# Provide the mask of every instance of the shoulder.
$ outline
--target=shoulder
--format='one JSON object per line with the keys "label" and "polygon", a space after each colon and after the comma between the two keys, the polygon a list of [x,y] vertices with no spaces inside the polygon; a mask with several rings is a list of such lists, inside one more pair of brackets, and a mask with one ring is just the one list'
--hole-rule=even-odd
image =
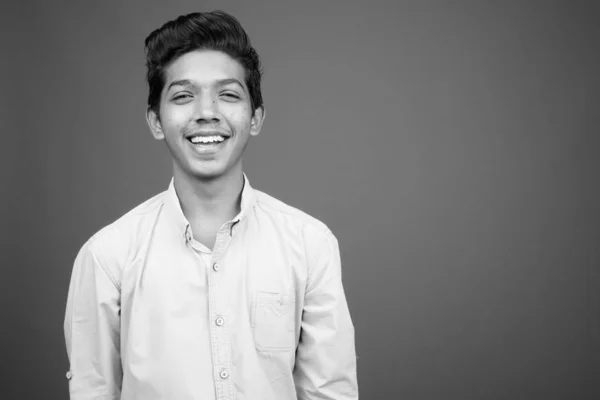
{"label": "shoulder", "polygon": [[333,247],[337,248],[338,244],[337,239],[329,227],[324,222],[305,212],[259,190],[255,190],[256,196],[256,205],[259,210],[273,217],[272,219],[286,225],[296,232],[301,235],[305,243],[306,249],[309,253],[312,248]]}
{"label": "shoulder", "polygon": [[152,197],[132,209],[111,223],[103,227],[90,237],[80,250],[80,254],[85,253],[92,255],[94,260],[112,275],[120,275],[119,270],[129,261],[136,257],[137,251],[143,244],[150,233],[164,201],[165,191]]}
{"label": "shoulder", "polygon": [[330,230],[325,223],[305,212],[259,190],[255,190],[256,196],[256,204],[258,208],[267,213],[293,221],[304,227],[318,231],[325,232],[330,232]]}

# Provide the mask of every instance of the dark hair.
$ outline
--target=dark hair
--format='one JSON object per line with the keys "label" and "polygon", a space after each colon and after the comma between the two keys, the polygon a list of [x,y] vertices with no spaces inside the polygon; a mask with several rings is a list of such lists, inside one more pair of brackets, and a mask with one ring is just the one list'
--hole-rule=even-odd
{"label": "dark hair", "polygon": [[194,50],[216,50],[224,52],[242,64],[246,73],[245,79],[249,92],[252,111],[263,105],[261,90],[260,86],[262,73],[258,54],[251,45],[249,37],[237,19],[231,15],[221,11],[208,12],[183,15],[155,30],[146,38],[145,43],[147,78],[149,88],[148,107],[158,114],[161,93],[165,83],[164,71],[169,64],[180,56]]}

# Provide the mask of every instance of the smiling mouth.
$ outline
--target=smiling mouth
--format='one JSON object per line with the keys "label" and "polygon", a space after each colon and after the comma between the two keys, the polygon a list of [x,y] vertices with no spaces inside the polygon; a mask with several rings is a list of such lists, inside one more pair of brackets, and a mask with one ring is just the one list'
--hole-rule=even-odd
{"label": "smiling mouth", "polygon": [[192,136],[187,138],[188,141],[195,145],[209,145],[218,144],[223,142],[229,138],[221,135],[213,135],[211,136]]}

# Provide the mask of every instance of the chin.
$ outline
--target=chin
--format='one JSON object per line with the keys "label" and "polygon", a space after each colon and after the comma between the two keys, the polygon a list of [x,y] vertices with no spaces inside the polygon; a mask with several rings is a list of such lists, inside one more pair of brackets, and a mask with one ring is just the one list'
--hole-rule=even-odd
{"label": "chin", "polygon": [[218,179],[218,178],[223,176],[225,172],[219,171],[196,171],[198,170],[194,171],[190,174],[194,179],[201,180],[205,181]]}
{"label": "chin", "polygon": [[195,179],[207,181],[208,180],[212,180],[217,179],[226,175],[231,170],[221,166],[217,166],[215,165],[208,168],[205,165],[203,168],[195,167],[197,168],[192,168],[188,171],[188,175],[189,175]]}
{"label": "chin", "polygon": [[189,160],[189,159],[181,163],[175,163],[174,168],[174,172],[185,177],[192,180],[209,181],[218,179],[227,176],[237,170],[237,163],[232,165],[226,162],[222,159],[218,160],[213,159],[209,161],[205,160]]}

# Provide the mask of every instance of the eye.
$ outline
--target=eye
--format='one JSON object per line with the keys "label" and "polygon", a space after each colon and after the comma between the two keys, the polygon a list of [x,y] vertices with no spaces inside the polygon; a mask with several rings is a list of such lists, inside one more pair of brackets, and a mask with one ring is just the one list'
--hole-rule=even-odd
{"label": "eye", "polygon": [[184,102],[189,99],[192,98],[192,95],[188,93],[178,93],[172,97],[172,100],[176,102]]}
{"label": "eye", "polygon": [[237,93],[233,92],[223,92],[221,95],[227,99],[232,100],[236,100],[240,99],[240,97]]}

